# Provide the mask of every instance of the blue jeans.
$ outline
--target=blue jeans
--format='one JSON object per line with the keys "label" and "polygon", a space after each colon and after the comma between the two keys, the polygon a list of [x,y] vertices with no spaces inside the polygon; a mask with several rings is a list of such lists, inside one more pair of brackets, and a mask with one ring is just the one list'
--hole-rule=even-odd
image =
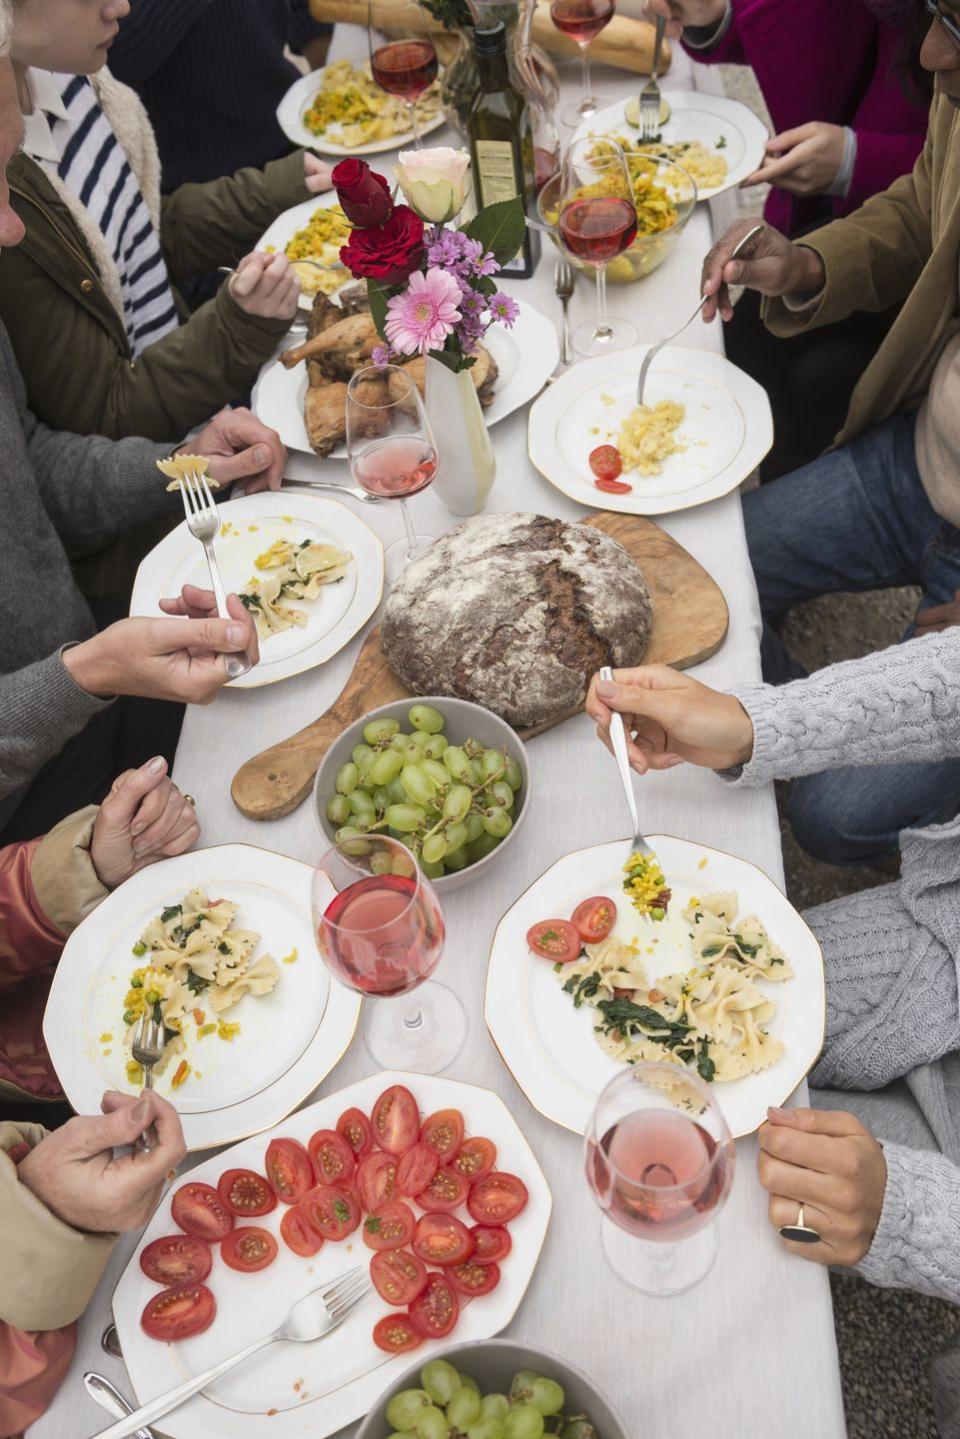
{"label": "blue jeans", "polygon": [[[762,655],[765,678],[774,685],[805,674],[771,625],[796,602],[824,594],[918,585],[923,589],[922,607],[948,602],[960,586],[960,531],[940,518],[927,500],[914,458],[914,417],[897,416],[842,448],[743,497],[746,532],[764,619]],[[794,781],[788,814],[797,839],[812,855],[836,864],[872,863],[896,853],[900,830],[948,818],[960,811],[960,758],[940,762],[842,768]]]}

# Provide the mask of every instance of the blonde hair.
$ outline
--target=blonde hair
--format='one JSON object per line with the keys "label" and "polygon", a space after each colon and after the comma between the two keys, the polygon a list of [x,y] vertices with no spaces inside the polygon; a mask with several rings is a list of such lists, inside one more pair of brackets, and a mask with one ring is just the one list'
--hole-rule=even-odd
{"label": "blonde hair", "polygon": [[14,25],[13,6],[10,0],[0,0],[0,59],[8,56],[10,50]]}

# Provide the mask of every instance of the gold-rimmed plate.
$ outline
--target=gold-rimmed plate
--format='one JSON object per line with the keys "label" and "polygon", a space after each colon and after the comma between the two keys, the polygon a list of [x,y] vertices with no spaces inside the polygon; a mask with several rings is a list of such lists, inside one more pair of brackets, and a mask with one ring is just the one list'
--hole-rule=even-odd
{"label": "gold-rimmed plate", "polygon": [[816,937],[779,888],[759,868],[735,856],[678,837],[649,836],[672,892],[667,921],[660,924],[639,918],[621,891],[622,865],[629,851],[626,839],[607,843],[566,855],[545,871],[503,916],[493,937],[488,966],[485,1012],[488,1029],[507,1066],[533,1106],[551,1120],[580,1134],[585,1133],[598,1093],[623,1067],[600,1048],[592,1032],[597,1012],[586,1004],[576,1010],[551,964],[529,952],[525,937],[531,925],[549,918],[569,919],[579,901],[595,895],[608,895],[619,907],[615,937],[638,944],[651,984],[661,975],[689,969],[695,962],[681,911],[692,897],[718,891],[736,891],[739,916],[756,915],[788,957],[796,974],[788,982],[758,985],[776,1006],[767,1028],[784,1044],[782,1056],[767,1070],[732,1082],[718,1083],[714,1092],[735,1138],[754,1132],[765,1120],[768,1106],[781,1106],[806,1076],[822,1050],[825,1028],[825,985],[822,953]]}
{"label": "gold-rimmed plate", "polygon": [[[355,1031],[361,1003],[358,995],[333,981],[316,952],[311,923],[311,865],[246,845],[226,845],[196,851],[146,867],[108,896],[68,938],[54,978],[44,1018],[44,1038],[67,1096],[77,1113],[97,1113],[104,1090],[139,1093],[125,1071],[131,1055],[124,1042],[124,999],[133,970],[144,961],[131,952],[149,920],[197,886],[211,899],[224,898],[238,905],[237,925],[261,934],[257,955],[269,953],[280,963],[280,978],[272,993],[257,997],[247,995],[222,1017],[241,1027],[231,1040],[214,1032],[199,1038],[194,1020],[187,1023],[184,1057],[191,1067],[186,1081],[174,1091],[171,1080],[179,1062],[169,1063],[156,1081],[156,1090],[176,1103],[189,1149],[204,1149],[234,1141],[278,1122],[306,1098],[343,1055]],[[197,1008],[207,1022],[210,1018],[199,995]]]}

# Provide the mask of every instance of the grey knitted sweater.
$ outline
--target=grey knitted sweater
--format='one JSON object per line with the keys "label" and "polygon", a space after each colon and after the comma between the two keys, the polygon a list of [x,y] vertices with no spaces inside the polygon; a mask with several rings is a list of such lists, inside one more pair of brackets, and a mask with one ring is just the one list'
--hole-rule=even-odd
{"label": "grey knitted sweater", "polygon": [[95,630],[92,616],[72,577],[67,548],[80,552],[104,545],[134,523],[167,514],[176,521],[176,496],[167,495],[153,463],[173,447],[136,439],[116,441],[49,430],[26,409],[25,392],[5,330],[0,328],[0,826],[10,817],[34,775],[105,704],[74,684],[59,655],[65,643],[87,639]]}
{"label": "grey knitted sweater", "polygon": [[[816,1086],[849,1091],[879,1091],[903,1079],[932,1136],[926,1151],[893,1141],[900,1131],[892,1106],[886,1136],[883,1105],[871,1108],[877,1137],[884,1141],[888,1178],[883,1210],[870,1252],[857,1268],[878,1285],[912,1288],[960,1303],[960,1004],[957,985],[960,950],[960,817],[950,823],[901,834],[902,866],[900,881],[814,908],[806,916],[823,947],[827,972],[828,1019],[825,1049],[810,1081]],[[734,690],[753,721],[756,744],[749,764],[724,776],[732,783],[750,786],[853,764],[877,766],[877,784],[883,784],[883,764],[960,756],[960,627],[939,635],[914,639],[856,661],[845,662],[780,687],[754,685]]]}

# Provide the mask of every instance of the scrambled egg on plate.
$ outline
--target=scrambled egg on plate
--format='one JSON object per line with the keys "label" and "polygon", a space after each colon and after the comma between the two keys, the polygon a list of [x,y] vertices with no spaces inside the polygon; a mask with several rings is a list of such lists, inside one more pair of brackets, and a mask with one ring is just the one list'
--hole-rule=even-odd
{"label": "scrambled egg on plate", "polygon": [[[382,91],[372,79],[369,64],[355,65],[345,59],[326,67],[319,90],[302,117],[306,128],[318,136],[334,131],[328,138],[346,149],[410,132],[409,110],[405,102]],[[432,120],[440,109],[440,82],[435,80],[416,104],[417,119],[421,123]]]}
{"label": "scrambled egg on plate", "polygon": [[671,455],[683,452],[686,447],[679,442],[676,433],[685,416],[685,406],[673,401],[663,400],[652,407],[643,404],[635,408],[621,423],[616,447],[622,458],[624,470],[636,470],[644,476],[659,475],[662,471],[662,462]]}

